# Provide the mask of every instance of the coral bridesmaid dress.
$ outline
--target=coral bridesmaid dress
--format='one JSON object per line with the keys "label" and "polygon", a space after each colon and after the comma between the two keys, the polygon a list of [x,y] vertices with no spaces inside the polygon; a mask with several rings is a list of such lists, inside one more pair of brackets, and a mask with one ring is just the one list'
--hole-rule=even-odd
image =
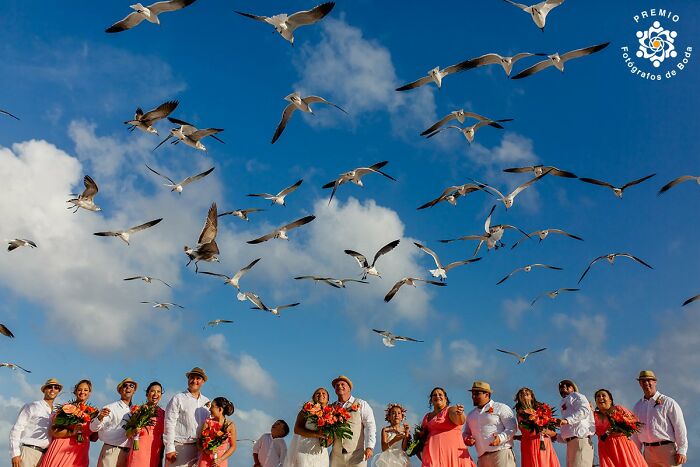
{"label": "coral bridesmaid dress", "polygon": [[428,414],[425,415],[421,425],[428,433],[428,437],[421,455],[423,467],[476,467],[462,438],[462,425],[455,425],[449,418],[448,411],[449,407],[446,407],[434,417],[428,421]]}
{"label": "coral bridesmaid dress", "polygon": [[[214,457],[213,453],[209,451],[200,451],[199,461],[198,462],[197,467],[214,467],[215,465],[213,461]],[[229,440],[225,442],[217,448],[216,453],[219,458],[227,451],[230,445],[231,440],[229,434]],[[218,463],[217,467],[227,467],[227,463],[228,459]],[[205,423],[209,425],[214,422],[210,417]]]}
{"label": "coral bridesmaid dress", "polygon": [[[85,422],[82,426],[82,442],[77,441],[77,434],[67,438],[52,438],[47,449],[42,458],[41,467],[88,467],[89,461],[90,436],[92,433],[89,427],[89,422]],[[50,420],[53,424],[55,413]]]}
{"label": "coral bridesmaid dress", "polygon": [[[647,464],[638,448],[632,441],[622,434],[609,434],[604,442],[600,437],[611,427],[607,417],[594,411],[596,432],[599,438],[598,445],[598,456],[601,467],[647,467]],[[616,408],[626,411],[629,410],[616,404]]]}
{"label": "coral bridesmaid dress", "polygon": [[561,467],[555,452],[550,438],[544,436],[545,450],[540,450],[540,435],[521,427],[520,429],[522,436],[520,441],[521,445],[521,463],[522,467]]}
{"label": "coral bridesmaid dress", "polygon": [[142,429],[139,438],[139,450],[130,450],[127,467],[156,467],[161,465],[162,461],[164,421],[165,411],[158,407],[154,425]]}

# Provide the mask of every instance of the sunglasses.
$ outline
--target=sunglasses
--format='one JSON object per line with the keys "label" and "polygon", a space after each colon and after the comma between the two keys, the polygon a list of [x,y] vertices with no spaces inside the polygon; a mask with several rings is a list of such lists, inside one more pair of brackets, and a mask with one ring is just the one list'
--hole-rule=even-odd
{"label": "sunglasses", "polygon": [[134,388],[137,386],[133,383],[125,383],[121,386],[124,388]]}
{"label": "sunglasses", "polygon": [[46,389],[51,389],[60,390],[63,388],[59,385],[55,384],[50,384],[45,386]]}

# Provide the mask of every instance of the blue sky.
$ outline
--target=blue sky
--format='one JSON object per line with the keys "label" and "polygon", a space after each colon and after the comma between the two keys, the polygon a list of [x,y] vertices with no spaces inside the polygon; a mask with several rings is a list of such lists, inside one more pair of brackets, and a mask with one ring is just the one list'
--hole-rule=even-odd
{"label": "blue sky", "polygon": [[[292,421],[301,402],[342,372],[354,379],[356,395],[371,401],[381,422],[383,405],[394,400],[408,405],[411,422],[423,416],[431,387],[445,386],[453,402],[469,402],[465,389],[477,378],[492,382],[496,399],[509,403],[519,386],[531,386],[542,400],[557,403],[556,382],[573,378],[589,397],[598,387],[610,387],[618,401],[630,407],[641,394],[634,377],[641,368],[653,368],[660,377],[659,388],[682,403],[691,433],[698,434],[698,340],[697,307],[679,307],[686,298],[698,294],[697,185],[685,183],[658,197],[658,188],[678,175],[698,175],[698,68],[694,51],[686,68],[672,79],[651,82],[632,75],[623,62],[621,46],[635,46],[636,16],[647,2],[566,2],[551,13],[543,34],[524,13],[501,1],[449,2],[432,9],[419,2],[340,1],[324,22],[297,30],[293,48],[268,26],[236,15],[234,9],[261,14],[298,11],[314,5],[298,1],[243,3],[201,0],[182,11],[161,16],[161,26],[145,23],[132,30],[110,36],[102,31],[129,12],[128,2],[105,1],[98,9],[73,9],[28,0],[8,2],[0,36],[4,65],[0,106],[22,119],[0,121],[2,238],[33,238],[40,247],[0,255],[0,319],[18,338],[0,340],[0,358],[32,369],[28,376],[4,371],[0,400],[0,449],[21,402],[37,398],[42,381],[56,375],[67,387],[85,376],[94,380],[96,404],[113,401],[116,382],[129,375],[143,384],[159,379],[169,395],[185,387],[184,371],[199,364],[211,375],[203,391],[209,396],[225,395],[235,403],[239,433],[256,439],[276,417]],[[547,176],[519,196],[513,209],[495,208],[494,222],[513,224],[527,231],[557,227],[585,238],[584,243],[553,236],[540,244],[526,241],[515,250],[481,251],[482,261],[449,272],[447,288],[403,288],[389,305],[381,298],[401,276],[426,275],[433,262],[411,244],[420,240],[448,262],[472,256],[473,243],[440,244],[439,239],[479,233],[494,199],[480,192],[421,212],[414,209],[451,185],[477,179],[510,190],[529,176],[500,172],[505,167],[543,163],[618,185],[655,172],[657,176],[615,198],[610,190],[577,181]],[[233,217],[220,218],[221,264],[201,265],[201,269],[230,274],[258,256],[263,259],[242,281],[244,289],[257,292],[269,305],[302,302],[278,319],[236,300],[232,289],[187,267],[182,247],[195,241],[212,201],[222,209],[264,207],[248,224]],[[438,65],[442,67],[486,53],[562,52],[608,41],[612,44],[600,53],[567,63],[563,74],[552,68],[520,81],[507,80],[500,68],[486,67],[447,77],[439,91],[432,85],[404,93],[392,91]],[[139,105],[148,110],[171,98],[181,101],[173,115],[201,127],[220,127],[225,145],[209,140],[207,155],[179,144],[150,151],[160,141],[155,135],[128,132],[123,124]],[[460,135],[447,132],[425,141],[418,134],[442,116],[459,107],[494,118],[513,118],[504,131],[482,127],[471,147]],[[357,277],[360,270],[344,248],[370,254],[397,237],[402,243],[377,263],[384,277],[342,290],[290,279],[305,274]],[[349,115],[317,106],[317,116],[294,115],[277,144],[269,143],[286,102],[282,98],[294,90],[320,95],[348,110]],[[341,186],[331,206],[322,185],[342,172],[384,160],[397,183],[375,175],[364,178],[365,187]],[[670,0],[662,6],[681,16],[674,26],[678,51],[700,45],[697,4]],[[630,252],[654,266],[653,271],[624,260],[594,265],[577,293],[528,305],[542,291],[574,286],[591,258],[617,251]],[[101,213],[71,213],[63,208],[68,193],[81,189],[82,175],[90,174],[100,186]],[[143,163],[180,179],[215,166],[214,173],[179,196],[164,189]],[[244,243],[274,227],[310,213],[318,219],[293,233],[291,242]],[[162,224],[135,236],[130,247],[115,239],[93,237],[92,232],[135,225],[160,216]],[[271,206],[245,194],[280,190],[303,177],[305,183],[287,199],[287,207]],[[370,328],[386,329],[426,341],[386,349]],[[522,272],[497,287],[496,282],[513,269],[536,261],[563,267],[563,271]],[[549,349],[520,367],[495,347],[524,352],[541,346]],[[173,284],[173,288],[120,280],[135,274],[151,274]],[[140,304],[141,300],[175,301],[186,309],[161,312]],[[233,318],[232,326],[201,330],[207,320]],[[232,465],[248,465],[250,448],[243,444]],[[503,239],[510,247],[520,236],[509,231]],[[170,123],[157,124],[162,135]]]}

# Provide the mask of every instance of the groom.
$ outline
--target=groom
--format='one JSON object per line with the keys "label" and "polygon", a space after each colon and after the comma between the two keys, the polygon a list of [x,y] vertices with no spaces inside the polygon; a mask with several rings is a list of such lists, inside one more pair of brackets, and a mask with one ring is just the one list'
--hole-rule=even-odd
{"label": "groom", "polygon": [[372,456],[376,438],[376,425],[373,412],[368,403],[351,395],[353,385],[348,377],[340,375],[331,382],[338,399],[336,403],[350,412],[349,424],[352,431],[352,439],[335,440],[330,458],[330,467],[347,467],[351,466],[366,467],[368,459]]}

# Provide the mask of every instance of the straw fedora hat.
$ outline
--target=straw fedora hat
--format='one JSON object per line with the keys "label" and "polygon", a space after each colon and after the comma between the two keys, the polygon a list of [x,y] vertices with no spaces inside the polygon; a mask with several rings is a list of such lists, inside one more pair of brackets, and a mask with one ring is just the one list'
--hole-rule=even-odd
{"label": "straw fedora hat", "polygon": [[190,378],[190,375],[195,375],[200,376],[205,382],[209,379],[208,378],[203,368],[197,367],[193,367],[190,371],[186,373],[186,377]]}
{"label": "straw fedora hat", "polygon": [[125,378],[118,384],[116,388],[118,393],[122,388],[125,383],[133,383],[135,386],[135,391],[138,387],[138,383],[132,379],[128,377],[126,378]]}
{"label": "straw fedora hat", "polygon": [[341,375],[332,380],[331,384],[334,389],[336,384],[336,383],[340,381],[345,381],[349,386],[351,391],[353,387],[353,385],[352,381],[345,375]]}
{"label": "straw fedora hat", "polygon": [[63,388],[62,384],[55,378],[50,378],[46,380],[46,381],[41,387],[41,391],[43,392],[47,386],[54,385],[58,385],[60,389],[58,390],[62,390]]}
{"label": "straw fedora hat", "polygon": [[469,391],[471,392],[478,391],[486,392],[490,394],[492,394],[492,390],[489,383],[482,381],[475,381],[472,387]]}
{"label": "straw fedora hat", "polygon": [[656,381],[657,379],[654,372],[650,370],[641,370],[637,379],[638,381],[648,379]]}

